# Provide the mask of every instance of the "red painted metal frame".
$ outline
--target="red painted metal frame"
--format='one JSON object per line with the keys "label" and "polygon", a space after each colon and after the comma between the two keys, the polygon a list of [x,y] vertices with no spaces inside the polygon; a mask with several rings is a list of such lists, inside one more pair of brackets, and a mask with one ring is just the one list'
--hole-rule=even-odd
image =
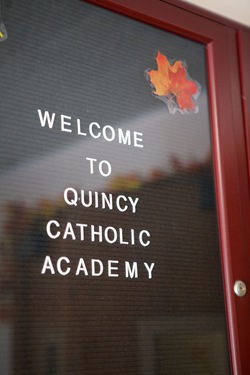
{"label": "red painted metal frame", "polygon": [[[128,0],[88,0],[88,1],[185,37],[205,44],[207,49],[207,61],[213,150],[219,226],[221,248],[222,266],[228,326],[228,331],[232,373],[236,375],[249,375],[250,367],[250,358],[249,354],[250,340],[250,240],[249,170],[248,157],[250,161],[250,32],[247,28],[177,0],[146,0],[142,1]],[[249,290],[245,297],[239,298],[234,294],[233,289],[234,282],[239,279],[246,283]]]}
{"label": "red painted metal frame", "polygon": [[244,121],[246,136],[246,144],[249,164],[248,168],[250,177],[250,30],[243,29],[238,31],[238,39],[239,51],[240,67],[242,91],[242,97],[243,109]]}

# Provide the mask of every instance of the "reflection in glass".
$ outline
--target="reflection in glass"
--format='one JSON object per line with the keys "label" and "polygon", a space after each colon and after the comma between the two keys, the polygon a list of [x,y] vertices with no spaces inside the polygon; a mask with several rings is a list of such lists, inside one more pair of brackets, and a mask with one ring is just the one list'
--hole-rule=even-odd
{"label": "reflection in glass", "polygon": [[[52,6],[48,0],[34,8],[12,1],[9,5],[8,24],[13,36],[3,47],[4,64],[0,73],[3,86],[1,113],[6,126],[1,128],[0,195],[1,214],[0,219],[1,253],[0,358],[6,375],[90,374],[193,375],[229,374],[223,293],[221,274],[207,100],[204,46],[82,2],[61,2]],[[156,50],[162,51],[173,60],[186,61],[191,77],[201,84],[201,94],[197,100],[199,112],[170,114],[165,105],[151,95],[144,73],[153,63]],[[93,121],[96,129],[102,133],[105,126],[137,133],[143,147],[106,141],[102,134],[96,138],[79,134],[78,125],[85,134]],[[91,173],[89,158],[108,161],[113,172],[108,175],[107,163],[103,165],[103,172]],[[54,119],[53,127],[41,123],[39,113],[45,116],[46,110]],[[72,18],[70,35],[63,28],[66,13]],[[29,31],[20,38],[18,32],[24,21],[29,23]],[[48,37],[45,41],[40,34],[41,19]],[[78,199],[71,205],[71,196],[75,191]],[[64,193],[70,187],[66,200]],[[23,63],[20,69],[20,55]]]}

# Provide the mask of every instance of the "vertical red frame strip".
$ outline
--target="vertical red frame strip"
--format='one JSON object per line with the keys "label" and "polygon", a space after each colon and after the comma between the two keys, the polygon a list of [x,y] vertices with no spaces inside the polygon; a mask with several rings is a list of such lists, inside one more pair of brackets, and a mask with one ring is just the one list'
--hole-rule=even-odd
{"label": "vertical red frame strip", "polygon": [[239,62],[241,69],[240,68],[241,78],[242,102],[243,111],[245,131],[246,137],[246,143],[248,158],[248,162],[249,180],[250,182],[250,30],[243,29],[238,31],[238,43],[239,47],[238,51],[239,55]]}

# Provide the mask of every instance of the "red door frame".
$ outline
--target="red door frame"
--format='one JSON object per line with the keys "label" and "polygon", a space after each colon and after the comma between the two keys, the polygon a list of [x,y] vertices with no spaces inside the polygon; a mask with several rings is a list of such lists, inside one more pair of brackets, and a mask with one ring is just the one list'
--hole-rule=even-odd
{"label": "red door frame", "polygon": [[207,48],[207,59],[212,135],[215,177],[223,276],[232,372],[235,375],[249,375],[250,365],[249,346],[250,348],[250,289],[244,297],[238,297],[234,294],[233,287],[236,280],[244,280],[249,290],[250,286],[250,230],[249,193],[250,127],[250,29],[188,4],[184,4],[177,0],[146,0],[142,1],[128,0],[88,0],[88,1],[166,30],[205,44]]}

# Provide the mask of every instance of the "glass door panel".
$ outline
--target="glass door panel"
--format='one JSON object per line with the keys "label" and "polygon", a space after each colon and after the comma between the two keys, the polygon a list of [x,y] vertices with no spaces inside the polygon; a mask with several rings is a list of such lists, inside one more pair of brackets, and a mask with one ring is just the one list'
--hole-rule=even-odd
{"label": "glass door panel", "polygon": [[206,375],[230,373],[215,198],[206,71],[206,51],[204,45],[84,2],[20,2],[13,0],[5,8],[6,26],[9,37],[1,46],[1,142],[0,175],[1,287],[0,356],[5,375],[20,374],[77,374]]}

